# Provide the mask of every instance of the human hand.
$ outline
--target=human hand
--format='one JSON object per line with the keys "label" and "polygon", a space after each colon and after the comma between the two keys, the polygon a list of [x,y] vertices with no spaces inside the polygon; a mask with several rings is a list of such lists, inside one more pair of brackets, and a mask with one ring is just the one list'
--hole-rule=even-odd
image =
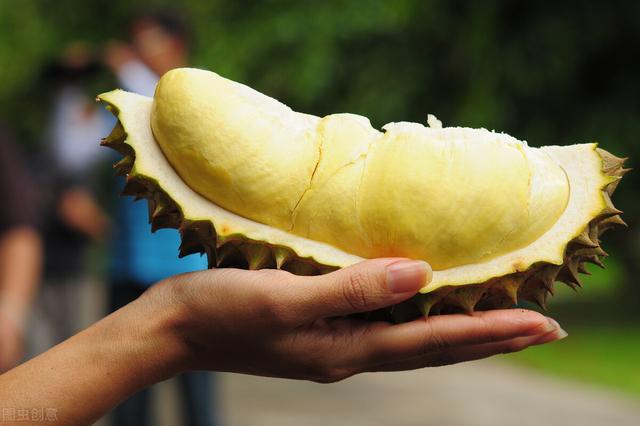
{"label": "human hand", "polygon": [[60,217],[65,224],[78,231],[95,240],[99,240],[104,236],[108,229],[109,223],[108,217],[97,203],[93,195],[86,189],[79,187],[74,187],[64,192],[61,196],[58,207],[58,213]]}
{"label": "human hand", "polygon": [[397,325],[381,322],[371,322],[345,317],[349,314],[369,311],[396,304],[411,297],[431,279],[431,269],[423,262],[415,262],[402,259],[375,259],[325,275],[310,277],[296,276],[284,271],[272,270],[249,271],[233,269],[221,269],[181,275],[170,278],[143,295],[139,302],[147,304],[145,308],[170,314],[169,327],[182,349],[184,369],[204,369],[327,382],[334,382],[362,372],[404,370],[462,362],[520,350],[529,346],[559,340],[567,335],[555,322],[536,312],[518,309],[435,316]]}

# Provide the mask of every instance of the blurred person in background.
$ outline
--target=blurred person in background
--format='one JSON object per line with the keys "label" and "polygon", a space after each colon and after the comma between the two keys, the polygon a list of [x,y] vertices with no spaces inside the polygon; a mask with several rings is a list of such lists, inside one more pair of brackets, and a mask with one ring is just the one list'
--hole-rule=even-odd
{"label": "blurred person in background", "polygon": [[23,356],[23,339],[32,301],[36,293],[40,276],[42,256],[42,247],[40,235],[37,229],[38,216],[35,201],[35,190],[14,149],[7,133],[0,124],[0,206],[0,279],[0,373],[16,366]]}
{"label": "blurred person in background", "polygon": [[[136,203],[129,197],[122,197],[119,201],[116,217],[117,225],[114,229],[110,293],[110,307],[113,312],[136,299],[155,282],[176,274],[207,269],[206,259],[196,256],[189,256],[179,260],[176,253],[180,243],[179,231],[172,229],[162,229],[152,234],[149,230],[148,209],[145,202]],[[160,14],[136,18],[131,25],[131,44],[120,42],[112,42],[106,47],[105,62],[115,73],[121,86],[126,90],[148,96],[153,96],[159,77],[172,68],[185,66],[187,57],[187,35],[184,23],[174,15]],[[216,425],[212,376],[209,372],[186,372],[178,376],[185,425]],[[145,390],[135,395],[115,409],[115,417],[118,425],[150,425],[150,392]]]}
{"label": "blurred person in background", "polygon": [[[97,105],[87,85],[101,70],[99,64],[93,59],[89,46],[81,42],[75,42],[68,45],[58,61],[48,67],[44,76],[45,83],[53,89],[52,105],[40,161],[45,164],[38,169],[39,177],[46,192],[43,196],[46,208],[43,229],[45,251],[42,289],[38,297],[30,339],[31,353],[37,354],[66,339],[85,326],[82,316],[83,296],[90,281],[88,270],[88,251],[92,243],[103,238],[108,226],[109,218],[97,200],[98,184],[98,171],[105,168],[109,154],[99,147],[97,141],[113,126],[113,117]],[[91,313],[96,319],[102,312]]]}

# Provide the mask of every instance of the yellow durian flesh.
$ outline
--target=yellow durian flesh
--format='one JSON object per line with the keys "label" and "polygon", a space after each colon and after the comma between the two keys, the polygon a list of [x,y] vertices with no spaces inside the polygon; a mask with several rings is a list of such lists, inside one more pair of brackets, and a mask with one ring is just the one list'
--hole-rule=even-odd
{"label": "yellow durian flesh", "polygon": [[219,206],[247,218],[314,240],[321,241],[361,257],[403,256],[427,260],[437,270],[485,261],[527,245],[537,239],[557,221],[568,203],[569,183],[563,169],[547,154],[506,135],[482,130],[459,128],[428,128],[416,123],[394,123],[386,126],[384,133],[373,129],[366,118],[350,114],[336,114],[320,118],[295,112],[273,99],[208,71],[181,68],[167,73],[158,84],[151,115],[152,132],[170,163],[188,185]]}
{"label": "yellow durian flesh", "polygon": [[[464,310],[510,306],[519,297],[543,304],[556,279],[579,286],[577,275],[585,262],[600,264],[599,233],[622,222],[609,197],[625,171],[622,160],[590,144],[532,148],[510,136],[481,129],[441,128],[437,120],[429,118],[430,128],[414,123],[391,123],[381,131],[373,129],[366,118],[350,114],[336,114],[321,118],[294,112],[284,105],[249,88],[204,70],[180,69],[163,76],[153,99],[117,90],[99,96],[118,117],[119,123],[104,143],[126,156],[115,168],[128,176],[125,193],[149,199],[153,227],[179,227],[183,237],[181,253],[206,252],[211,265],[232,265],[252,268],[279,267],[301,274],[323,273],[370,257],[396,255],[425,259],[434,266],[433,281],[422,289],[423,296],[413,299],[422,312],[446,312],[449,306]],[[401,315],[405,308],[396,307],[393,314]]]}
{"label": "yellow durian flesh", "polygon": [[312,116],[294,113],[286,106],[247,87],[226,79],[209,77],[211,73],[199,70],[179,69],[164,75],[156,90],[151,117],[151,124],[154,135],[171,164],[191,187],[220,206],[240,215],[281,228],[287,228],[296,202],[306,187],[318,158],[317,140],[311,130],[318,119]]}

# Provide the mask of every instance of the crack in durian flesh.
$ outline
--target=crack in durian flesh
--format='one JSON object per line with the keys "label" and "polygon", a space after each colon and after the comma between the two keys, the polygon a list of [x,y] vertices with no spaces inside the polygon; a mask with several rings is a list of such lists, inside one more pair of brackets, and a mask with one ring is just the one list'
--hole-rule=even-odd
{"label": "crack in durian flesh", "polygon": [[481,129],[455,128],[428,128],[416,123],[390,123],[380,132],[372,128],[367,118],[350,114],[334,114],[322,118],[295,112],[277,101],[247,87],[205,71],[195,70],[174,70],[162,78],[156,91],[151,114],[151,125],[154,136],[168,160],[187,185],[220,207],[246,218],[313,240],[323,242],[360,257],[403,256],[427,260],[437,270],[484,262],[533,243],[554,225],[565,209],[569,198],[569,183],[563,168],[543,150],[532,148],[510,136]]}

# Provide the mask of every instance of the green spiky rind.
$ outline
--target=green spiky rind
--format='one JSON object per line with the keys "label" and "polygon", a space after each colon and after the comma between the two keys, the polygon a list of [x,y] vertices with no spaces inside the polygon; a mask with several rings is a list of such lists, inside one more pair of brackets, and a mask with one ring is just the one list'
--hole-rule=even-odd
{"label": "green spiky rind", "polygon": [[[602,173],[613,179],[601,189],[605,207],[565,248],[564,261],[560,266],[540,261],[525,271],[519,271],[481,283],[462,286],[445,286],[426,294],[418,294],[408,301],[387,309],[362,315],[367,319],[403,322],[422,316],[512,307],[522,300],[532,302],[545,309],[548,296],[553,295],[555,282],[562,282],[574,289],[582,286],[578,274],[586,273],[585,264],[590,263],[603,267],[602,258],[608,255],[600,248],[600,236],[607,230],[619,225],[626,226],[620,216],[622,212],[614,207],[610,199],[621,178],[630,170],[623,167],[626,158],[619,158],[597,147],[596,151],[602,159]],[[179,257],[197,253],[207,255],[209,268],[232,267],[251,269],[277,268],[299,275],[317,275],[334,271],[338,267],[320,264],[311,258],[302,258],[286,247],[249,239],[239,233],[229,235],[218,232],[210,220],[190,220],[185,218],[180,207],[158,184],[156,180],[135,170],[135,150],[127,142],[127,133],[119,121],[109,135],[101,143],[118,152],[124,157],[114,165],[115,173],[126,176],[126,183],[122,194],[148,200],[149,215],[152,231],[163,228],[179,229],[181,237]],[[118,117],[118,109],[111,105],[106,106]]]}

